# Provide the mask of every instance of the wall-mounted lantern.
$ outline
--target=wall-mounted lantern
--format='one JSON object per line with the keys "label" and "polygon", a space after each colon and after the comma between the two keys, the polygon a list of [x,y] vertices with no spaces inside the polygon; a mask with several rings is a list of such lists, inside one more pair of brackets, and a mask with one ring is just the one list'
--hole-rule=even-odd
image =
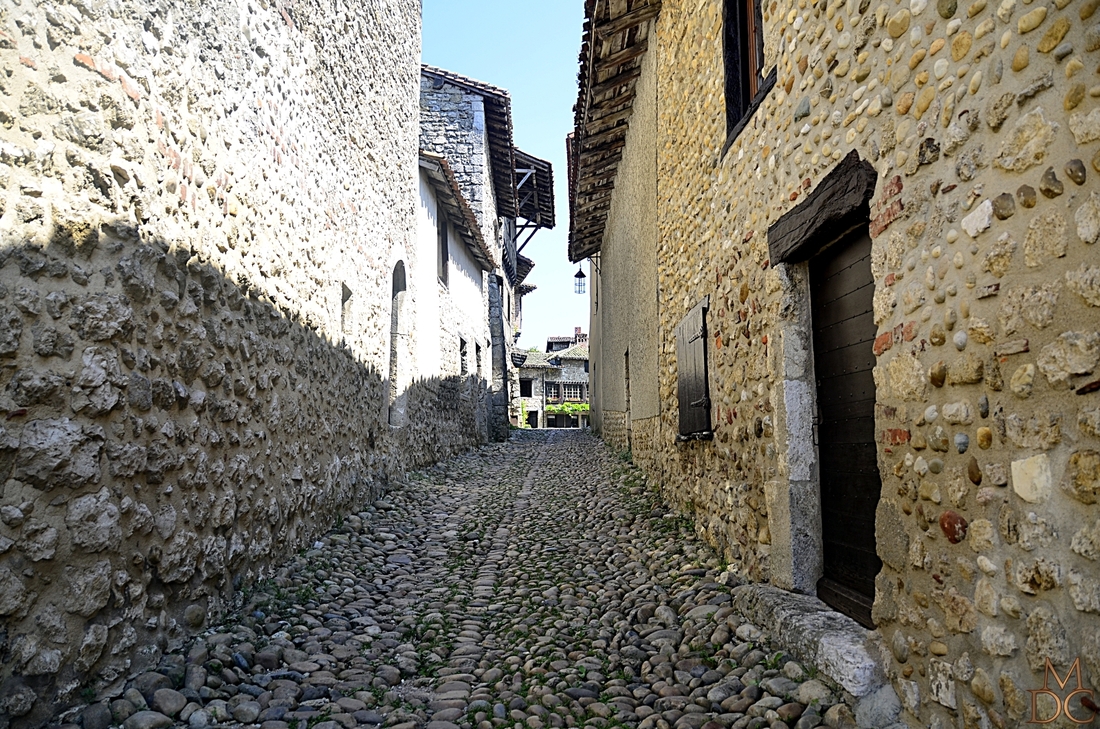
{"label": "wall-mounted lantern", "polygon": [[586,276],[581,269],[580,263],[578,266],[578,270],[574,277],[575,281],[575,294],[584,294],[586,291]]}

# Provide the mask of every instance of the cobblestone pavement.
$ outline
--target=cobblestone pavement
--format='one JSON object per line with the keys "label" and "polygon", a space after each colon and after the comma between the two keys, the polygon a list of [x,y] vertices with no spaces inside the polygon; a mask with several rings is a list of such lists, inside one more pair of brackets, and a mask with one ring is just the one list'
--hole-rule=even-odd
{"label": "cobblestone pavement", "polygon": [[264,729],[336,729],[378,725],[403,729],[471,729],[622,726],[666,729],[855,726],[838,687],[768,646],[759,629],[742,622],[729,606],[732,581],[713,551],[693,536],[690,523],[669,513],[635,468],[580,431],[519,431],[507,444],[487,446],[416,474],[369,509],[352,516],[250,594],[246,608],[227,624],[206,634],[185,653],[166,657],[157,671],[137,677],[121,698],[87,708],[81,718],[83,729],[100,729],[121,722],[126,729],[159,729],[175,722],[199,729],[214,725],[259,725]]}

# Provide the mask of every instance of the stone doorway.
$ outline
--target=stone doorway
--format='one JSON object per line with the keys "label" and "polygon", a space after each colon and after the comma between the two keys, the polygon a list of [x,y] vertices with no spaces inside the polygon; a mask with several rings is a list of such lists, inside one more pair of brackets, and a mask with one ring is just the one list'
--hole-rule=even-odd
{"label": "stone doorway", "polygon": [[[777,268],[784,291],[783,313],[776,327],[783,387],[776,421],[783,443],[784,477],[764,484],[772,537],[771,580],[776,587],[816,595],[833,608],[872,628],[870,609],[879,565],[874,542],[875,507],[881,488],[866,485],[878,477],[874,432],[874,391],[857,393],[842,376],[850,368],[865,389],[874,364],[873,343],[876,331],[871,311],[874,287],[870,269],[869,204],[879,178],[873,167],[853,152],[830,171],[800,204],[781,217],[767,232],[771,265]],[[858,469],[872,468],[853,498],[846,489],[850,440],[870,459]],[[847,498],[859,500],[860,530],[859,553],[854,559],[846,548]],[[844,338],[867,348],[835,346],[828,338]],[[851,561],[860,562],[859,579],[846,579]],[[849,297],[828,290],[839,285],[859,292]],[[851,268],[845,283],[833,274]],[[845,359],[858,350],[851,363]],[[859,331],[844,331],[851,325]]]}
{"label": "stone doorway", "polygon": [[874,425],[876,395],[873,374],[875,363],[873,345],[877,332],[873,312],[874,281],[871,269],[871,240],[865,223],[824,248],[809,260],[809,282],[816,405],[815,436],[818,452],[823,558],[823,575],[817,584],[817,596],[827,604],[872,629],[871,609],[874,599],[874,581],[882,565],[875,547],[875,514],[881,490]]}

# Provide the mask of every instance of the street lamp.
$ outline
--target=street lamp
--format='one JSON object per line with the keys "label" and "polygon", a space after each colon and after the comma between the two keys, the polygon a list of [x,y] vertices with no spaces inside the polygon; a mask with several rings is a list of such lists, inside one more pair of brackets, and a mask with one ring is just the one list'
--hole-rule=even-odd
{"label": "street lamp", "polygon": [[586,281],[585,283],[586,276],[581,269],[580,263],[578,266],[578,270],[574,277],[575,281],[575,294],[584,294],[586,291]]}

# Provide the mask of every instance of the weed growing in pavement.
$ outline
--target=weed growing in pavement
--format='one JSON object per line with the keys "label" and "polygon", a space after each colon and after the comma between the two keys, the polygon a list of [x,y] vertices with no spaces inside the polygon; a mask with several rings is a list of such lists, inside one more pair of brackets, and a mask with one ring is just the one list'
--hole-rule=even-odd
{"label": "weed growing in pavement", "polygon": [[778,670],[786,656],[780,651],[765,657],[764,663],[766,670]]}
{"label": "weed growing in pavement", "polygon": [[308,729],[313,729],[316,725],[328,720],[331,715],[331,712],[327,707],[316,715],[308,717],[306,725]]}

